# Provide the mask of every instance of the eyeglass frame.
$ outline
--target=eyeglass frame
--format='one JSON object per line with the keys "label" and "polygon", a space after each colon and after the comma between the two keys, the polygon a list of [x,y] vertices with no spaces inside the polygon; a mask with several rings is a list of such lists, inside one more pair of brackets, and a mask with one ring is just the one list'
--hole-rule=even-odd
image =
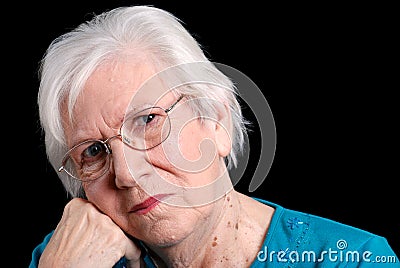
{"label": "eyeglass frame", "polygon": [[[72,147],[65,153],[61,162],[61,166],[58,169],[58,173],[63,171],[67,173],[71,177],[80,181],[86,182],[87,181],[93,181],[98,179],[105,175],[109,169],[111,165],[111,160],[106,170],[101,175],[94,179],[90,180],[83,180],[73,175],[65,168],[67,160],[70,158],[70,153],[76,148],[86,143],[91,142],[99,142],[105,147],[107,155],[106,157],[112,156],[112,150],[109,141],[115,138],[120,137],[122,142],[128,146],[136,150],[141,151],[146,151],[156,147],[163,143],[170,135],[170,129],[167,136],[159,143],[155,145],[148,148],[141,149],[135,148],[126,143],[121,133],[122,128],[124,124],[123,122],[119,130],[119,134],[110,137],[104,140],[98,139],[91,139],[83,141],[77,144]],[[157,106],[149,107],[145,109],[138,111],[137,113],[141,112],[148,109],[158,108],[163,110],[167,115],[169,120],[168,113],[186,96],[181,95],[171,106],[165,109],[161,107]]]}

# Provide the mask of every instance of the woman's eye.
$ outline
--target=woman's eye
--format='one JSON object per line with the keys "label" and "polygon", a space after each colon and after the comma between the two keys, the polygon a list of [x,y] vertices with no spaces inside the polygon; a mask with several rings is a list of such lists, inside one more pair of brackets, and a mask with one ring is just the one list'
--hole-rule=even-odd
{"label": "woman's eye", "polygon": [[85,158],[87,157],[89,158],[98,156],[100,154],[104,153],[105,150],[104,145],[99,142],[96,142],[87,148],[83,153]]}
{"label": "woman's eye", "polygon": [[144,125],[149,123],[157,116],[154,114],[147,114],[149,115],[144,115],[139,117],[139,121],[138,119],[137,122],[139,125]]}

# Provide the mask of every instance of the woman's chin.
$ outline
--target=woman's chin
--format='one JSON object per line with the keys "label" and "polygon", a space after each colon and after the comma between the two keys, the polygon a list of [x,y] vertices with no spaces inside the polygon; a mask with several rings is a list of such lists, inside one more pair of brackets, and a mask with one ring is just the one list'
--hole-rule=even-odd
{"label": "woman's chin", "polygon": [[188,227],[192,225],[182,222],[172,221],[165,219],[161,219],[163,220],[159,220],[154,224],[147,224],[147,228],[140,228],[141,232],[134,235],[136,237],[140,240],[149,245],[162,248],[169,247],[179,244],[181,242],[193,232],[193,225],[192,228]]}
{"label": "woman's chin", "polygon": [[179,241],[175,239],[171,238],[173,239],[170,239],[162,241],[157,241],[157,242],[152,244],[152,246],[159,248],[168,248],[173,247],[178,245],[181,241]]}
{"label": "woman's chin", "polygon": [[145,244],[151,247],[158,248],[164,248],[173,247],[179,245],[184,239],[185,238],[181,237],[183,235],[181,233],[178,237],[174,235],[165,236],[165,234],[163,237],[159,236],[151,236],[147,237],[142,240]]}

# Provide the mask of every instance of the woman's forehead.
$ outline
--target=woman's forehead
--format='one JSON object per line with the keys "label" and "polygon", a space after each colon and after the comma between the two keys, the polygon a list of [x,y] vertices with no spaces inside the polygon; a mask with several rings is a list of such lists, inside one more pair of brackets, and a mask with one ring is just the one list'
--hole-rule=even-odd
{"label": "woman's forehead", "polygon": [[95,126],[99,127],[103,122],[107,128],[118,129],[122,123],[125,115],[151,106],[162,105],[170,102],[173,98],[172,94],[165,95],[166,90],[159,79],[153,79],[149,82],[149,78],[154,76],[155,72],[155,68],[149,64],[132,62],[124,60],[119,62],[113,61],[105,62],[94,71],[87,81],[81,93],[78,97],[74,107],[73,116],[74,120],[70,124],[69,128],[80,132],[84,129],[89,130]]}

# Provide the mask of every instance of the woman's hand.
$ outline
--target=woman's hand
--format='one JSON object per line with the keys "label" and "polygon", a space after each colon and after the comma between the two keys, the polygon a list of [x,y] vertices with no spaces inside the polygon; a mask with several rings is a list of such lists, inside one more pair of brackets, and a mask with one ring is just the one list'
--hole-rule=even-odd
{"label": "woman's hand", "polygon": [[102,213],[92,204],[86,200],[78,198],[74,198],[66,205],[61,219],[56,228],[39,261],[39,267],[82,267],[111,268],[121,258],[125,256],[129,263],[129,267],[140,267],[140,259],[141,251],[135,243],[125,235],[123,231],[106,215]]}

